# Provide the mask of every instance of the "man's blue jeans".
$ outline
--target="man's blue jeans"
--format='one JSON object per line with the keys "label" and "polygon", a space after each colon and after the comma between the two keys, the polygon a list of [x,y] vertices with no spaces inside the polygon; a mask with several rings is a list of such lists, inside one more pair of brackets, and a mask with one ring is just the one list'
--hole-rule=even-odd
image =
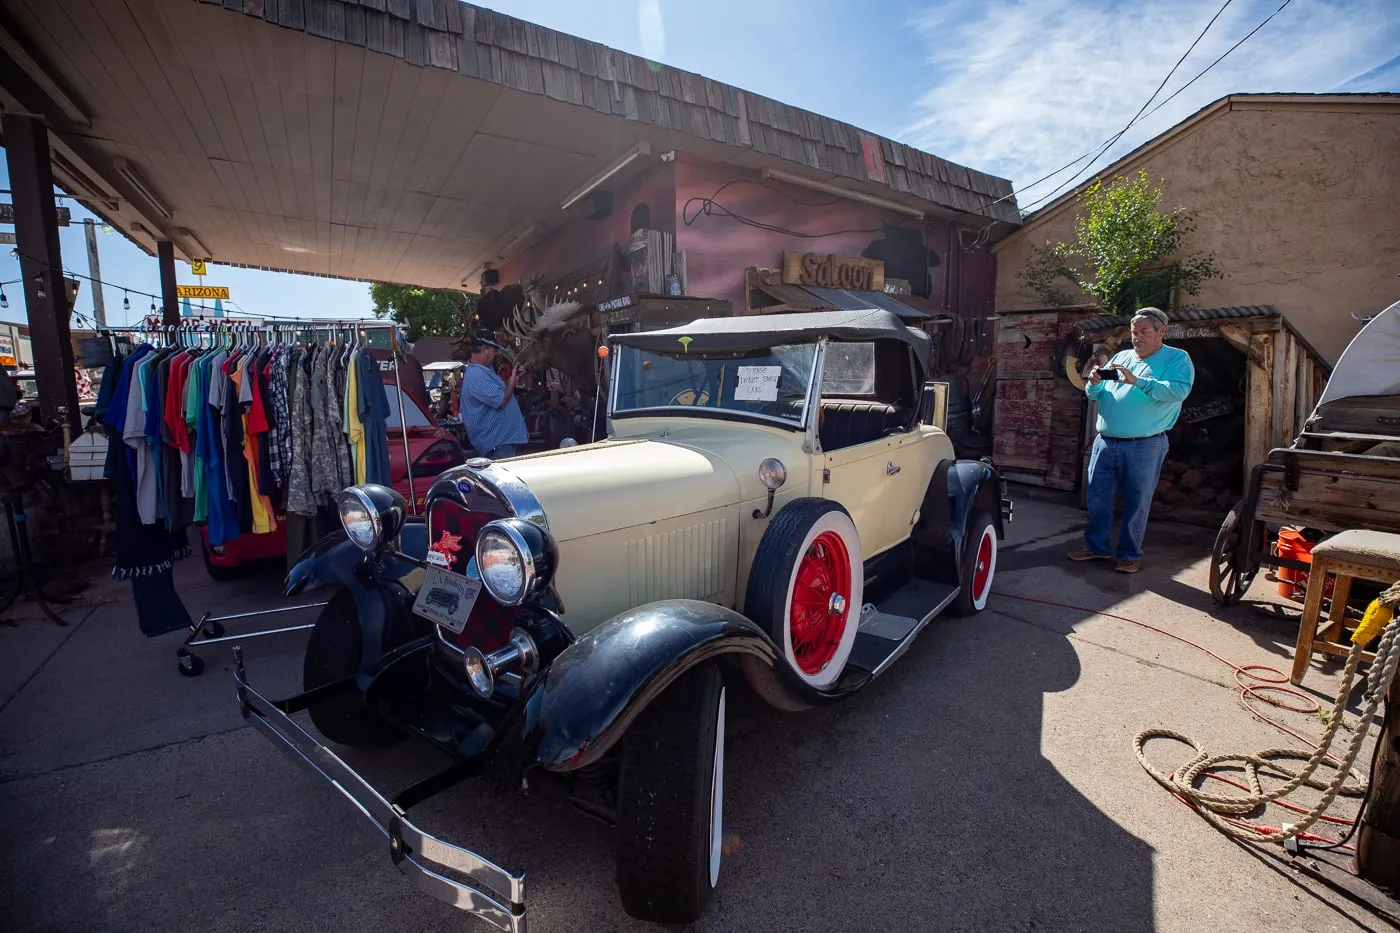
{"label": "man's blue jeans", "polygon": [[505,459],[516,456],[517,445],[499,445],[484,455],[493,460]]}
{"label": "man's blue jeans", "polygon": [[1168,448],[1166,435],[1123,441],[1096,437],[1092,450],[1088,473],[1087,504],[1089,519],[1084,538],[1086,548],[1098,554],[1112,555],[1111,535],[1116,497],[1121,490],[1123,507],[1116,558],[1123,561],[1139,561],[1152,498]]}

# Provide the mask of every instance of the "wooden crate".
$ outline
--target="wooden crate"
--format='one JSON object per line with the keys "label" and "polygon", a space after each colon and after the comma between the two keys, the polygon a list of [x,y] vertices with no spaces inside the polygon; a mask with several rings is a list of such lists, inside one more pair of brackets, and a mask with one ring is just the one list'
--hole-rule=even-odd
{"label": "wooden crate", "polygon": [[1400,461],[1396,461],[1391,469],[1383,470],[1395,476],[1365,476],[1340,472],[1304,470],[1299,474],[1297,490],[1283,492],[1284,474],[1277,472],[1266,472],[1262,475],[1259,499],[1254,515],[1259,521],[1310,528],[1330,532],[1356,528],[1400,534]]}

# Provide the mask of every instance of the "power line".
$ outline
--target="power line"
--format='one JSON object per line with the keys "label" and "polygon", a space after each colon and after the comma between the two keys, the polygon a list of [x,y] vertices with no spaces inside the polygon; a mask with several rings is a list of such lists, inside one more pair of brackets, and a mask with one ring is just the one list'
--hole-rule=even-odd
{"label": "power line", "polygon": [[[1142,113],[1166,83],[1165,79],[1137,115],[1120,131],[1091,152],[1079,157],[1072,165],[1086,158],[1089,154],[1094,153],[1093,158],[1085,168],[1074,174],[1070,180],[1058,186],[1048,194],[1041,197],[1027,205],[1021,205],[1020,209],[1024,211],[1034,207],[1056,196],[1065,186],[1074,182],[1086,171],[1114,144],[1125,134],[1127,130],[1141,120],[1151,116],[1184,91],[1191,86],[1266,25],[1293,1],[1283,0],[1280,6],[1244,36],[1232,45],[1216,59],[1195,75],[1192,79],[1165,98],[1149,111]],[[1206,31],[1229,4],[1230,0],[1225,3],[1207,25]],[[1191,51],[1204,35],[1204,30],[1197,39],[1187,51],[1187,55]],[[1052,175],[1064,170],[1063,168]],[[1175,65],[1172,71],[1177,70]],[[1168,79],[1172,76],[1169,72]],[[1179,59],[1177,66],[1181,64]]]}

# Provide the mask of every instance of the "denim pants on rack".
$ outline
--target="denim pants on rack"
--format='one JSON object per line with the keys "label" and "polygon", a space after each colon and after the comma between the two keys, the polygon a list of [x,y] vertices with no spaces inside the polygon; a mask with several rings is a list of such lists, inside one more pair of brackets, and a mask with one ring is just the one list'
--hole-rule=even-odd
{"label": "denim pants on rack", "polygon": [[[1088,472],[1087,505],[1089,519],[1084,538],[1086,548],[1098,554],[1115,555],[1119,561],[1135,561],[1141,558],[1143,541],[1151,503],[1168,447],[1166,434],[1145,438],[1125,440],[1097,437],[1092,448]],[[1123,507],[1116,555],[1112,548],[1111,539],[1115,501],[1121,491]]]}

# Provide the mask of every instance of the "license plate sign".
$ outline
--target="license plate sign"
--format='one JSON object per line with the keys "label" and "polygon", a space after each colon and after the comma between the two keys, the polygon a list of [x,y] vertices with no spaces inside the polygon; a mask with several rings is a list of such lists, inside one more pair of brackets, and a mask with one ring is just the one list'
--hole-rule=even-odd
{"label": "license plate sign", "polygon": [[424,581],[415,600],[413,611],[455,633],[460,633],[464,628],[473,606],[481,590],[481,582],[431,565],[426,570]]}

